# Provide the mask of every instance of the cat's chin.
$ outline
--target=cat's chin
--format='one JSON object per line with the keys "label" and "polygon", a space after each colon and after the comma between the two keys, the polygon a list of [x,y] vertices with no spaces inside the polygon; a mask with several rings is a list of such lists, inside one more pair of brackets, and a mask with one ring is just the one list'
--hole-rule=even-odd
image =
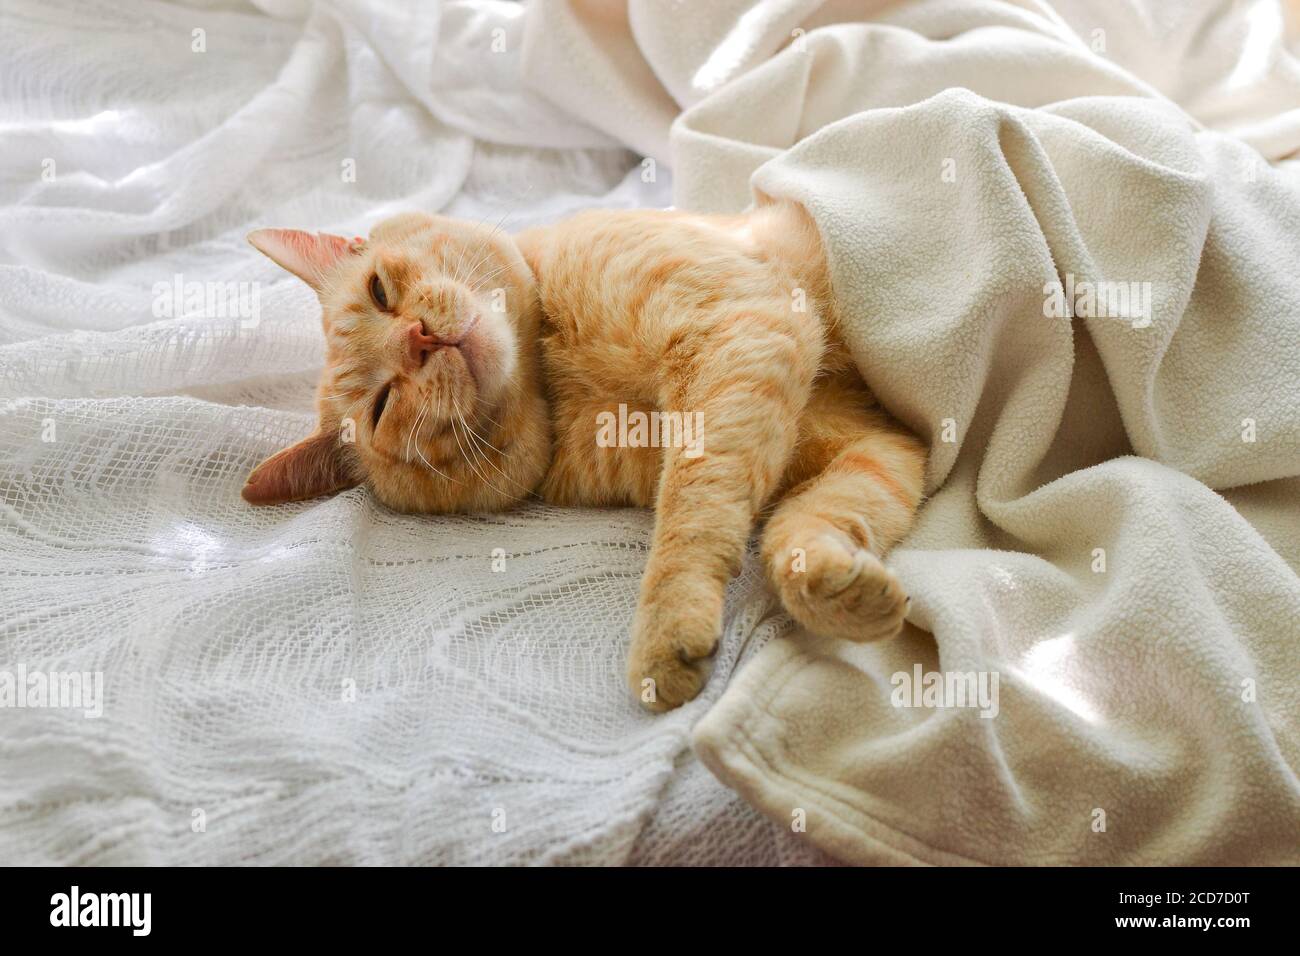
{"label": "cat's chin", "polygon": [[479,377],[472,365],[469,357],[464,354],[463,347],[445,347],[428,356],[422,368],[423,374],[431,385],[440,390],[445,390],[458,397],[460,392],[468,389],[475,393],[479,392]]}

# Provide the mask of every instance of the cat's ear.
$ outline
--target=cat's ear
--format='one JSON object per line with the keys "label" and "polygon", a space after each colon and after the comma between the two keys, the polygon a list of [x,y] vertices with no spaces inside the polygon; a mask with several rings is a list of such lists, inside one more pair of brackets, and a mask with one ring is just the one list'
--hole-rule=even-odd
{"label": "cat's ear", "polygon": [[349,240],[343,237],[326,233],[311,233],[300,230],[268,228],[256,230],[248,234],[247,239],[252,245],[286,270],[300,278],[316,291],[320,291],[326,279],[341,260],[353,253],[361,239]]}
{"label": "cat's ear", "polygon": [[318,431],[307,438],[281,451],[257,466],[249,476],[241,493],[243,498],[251,504],[266,505],[316,498],[353,487],[359,483],[341,450],[338,431]]}

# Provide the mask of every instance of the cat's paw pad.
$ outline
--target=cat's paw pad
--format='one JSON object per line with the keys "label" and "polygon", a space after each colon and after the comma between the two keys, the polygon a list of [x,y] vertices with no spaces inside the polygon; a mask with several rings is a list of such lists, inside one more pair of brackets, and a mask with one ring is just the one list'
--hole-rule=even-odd
{"label": "cat's paw pad", "polygon": [[708,679],[718,642],[717,628],[711,624],[672,622],[656,622],[652,620],[634,628],[634,637],[628,660],[627,673],[628,684],[642,706],[653,712],[664,712],[675,708],[696,697]]}
{"label": "cat's paw pad", "polygon": [[896,578],[873,553],[861,547],[848,536],[837,532],[824,532],[810,541],[804,550],[802,566],[793,564],[780,575],[779,587],[784,605],[797,620],[815,633],[860,642],[874,641],[894,636],[901,630],[909,599]]}

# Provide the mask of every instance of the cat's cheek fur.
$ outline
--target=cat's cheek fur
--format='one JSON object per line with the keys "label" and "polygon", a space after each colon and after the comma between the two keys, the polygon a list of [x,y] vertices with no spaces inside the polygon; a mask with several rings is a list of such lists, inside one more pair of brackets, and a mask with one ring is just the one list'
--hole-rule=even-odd
{"label": "cat's cheek fur", "polygon": [[384,448],[391,454],[407,460],[414,455],[414,444],[408,455],[402,443],[407,435],[418,438],[413,432],[422,402],[417,389],[413,385],[394,385],[389,394],[384,412],[377,424],[372,425],[369,434],[369,444],[373,447]]}

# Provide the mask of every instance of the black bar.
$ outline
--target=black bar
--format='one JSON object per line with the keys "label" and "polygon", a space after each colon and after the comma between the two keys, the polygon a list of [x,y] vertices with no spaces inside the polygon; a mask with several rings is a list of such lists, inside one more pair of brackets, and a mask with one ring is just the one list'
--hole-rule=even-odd
{"label": "black bar", "polygon": [[[1276,934],[1294,927],[1294,869],[728,869],[527,870],[523,869],[10,869],[0,869],[0,910],[6,943],[53,942],[77,933],[77,942],[153,940],[213,944],[242,942],[343,945],[403,932],[433,934],[415,938],[494,947],[507,937],[550,947],[566,938],[616,941],[620,932],[650,948],[689,940],[688,926],[736,939],[754,934],[758,941],[777,928],[815,933],[848,933],[866,948],[888,938],[919,943],[948,939],[984,946],[1007,940],[1033,942],[1047,924],[1060,944],[1095,938],[1184,941],[1196,937],[1229,943],[1259,929]],[[80,906],[79,922],[117,916],[117,926],[67,926],[74,886]]]}

